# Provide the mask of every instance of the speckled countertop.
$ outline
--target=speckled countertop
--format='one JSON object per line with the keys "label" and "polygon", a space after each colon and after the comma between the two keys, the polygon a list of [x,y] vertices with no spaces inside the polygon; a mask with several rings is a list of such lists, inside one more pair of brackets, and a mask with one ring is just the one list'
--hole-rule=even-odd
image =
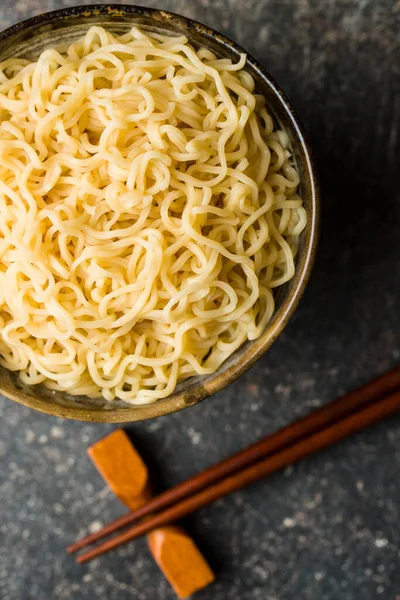
{"label": "speckled countertop", "polygon": [[[149,453],[163,475],[164,485],[171,485],[201,469],[400,362],[400,269],[400,195],[398,182],[400,97],[400,1],[390,0],[163,0],[139,3],[173,10],[221,29],[253,53],[284,87],[306,126],[320,164],[323,195],[322,238],[314,274],[298,312],[283,335],[249,373],[228,389],[202,404],[181,413],[131,427],[137,443]],[[259,484],[216,503],[185,521],[218,576],[215,584],[195,597],[199,600],[400,600],[400,418],[395,418]],[[135,542],[84,567],[77,567],[63,549],[88,527],[92,530],[121,513],[123,509],[108,491],[86,456],[86,447],[113,428],[63,421],[37,414],[0,397],[0,600],[74,600],[99,599],[172,600],[174,595],[151,559],[144,541]],[[0,28],[42,11],[78,4],[77,0],[1,0]]]}

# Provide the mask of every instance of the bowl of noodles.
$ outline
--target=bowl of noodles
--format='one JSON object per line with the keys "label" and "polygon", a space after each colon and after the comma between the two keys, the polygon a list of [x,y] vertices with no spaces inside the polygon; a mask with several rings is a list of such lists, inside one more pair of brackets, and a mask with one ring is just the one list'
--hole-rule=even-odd
{"label": "bowl of noodles", "polygon": [[96,422],[129,422],[171,413],[194,404],[223,388],[248,369],[276,339],[294,312],[308,279],[315,254],[318,224],[318,192],[314,164],[300,124],[283,93],[264,68],[230,40],[203,25],[171,13],[134,6],[102,5],[65,9],[40,15],[0,33],[0,394],[47,414]]}

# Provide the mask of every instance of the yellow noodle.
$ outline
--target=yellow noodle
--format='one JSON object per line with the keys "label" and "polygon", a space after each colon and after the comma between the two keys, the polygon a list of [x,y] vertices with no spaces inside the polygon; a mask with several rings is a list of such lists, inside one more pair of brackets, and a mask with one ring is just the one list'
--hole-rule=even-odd
{"label": "yellow noodle", "polygon": [[244,341],[259,338],[274,312],[273,289],[293,278],[298,240],[306,224],[306,214],[297,190],[300,181],[291,157],[286,133],[275,129],[263,98],[254,94],[254,80],[245,70],[245,55],[237,64],[218,58],[208,49],[193,50],[186,38],[151,34],[136,28],[118,38],[100,27],[91,27],[83,39],[67,47],[45,50],[35,62],[11,58],[0,63],[0,365],[19,373],[25,384],[43,384],[51,389],[113,400],[119,398],[133,404],[145,404],[170,395],[179,381],[192,376],[212,374]]}

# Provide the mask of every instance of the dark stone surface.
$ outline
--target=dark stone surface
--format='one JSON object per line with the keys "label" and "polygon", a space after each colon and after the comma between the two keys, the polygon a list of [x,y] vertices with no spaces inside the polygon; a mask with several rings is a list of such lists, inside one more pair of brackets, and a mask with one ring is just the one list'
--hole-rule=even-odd
{"label": "dark stone surface", "polygon": [[[171,485],[379,373],[400,361],[400,315],[397,302],[400,291],[400,194],[396,170],[399,160],[400,77],[400,3],[396,0],[191,0],[151,1],[140,4],[173,10],[221,29],[253,53],[282,84],[304,122],[320,163],[323,194],[323,227],[318,261],[310,284],[295,318],[282,336],[250,372],[230,388],[202,404],[181,413],[132,427],[133,435],[162,471],[165,485]],[[197,595],[199,600],[347,600],[400,599],[400,418],[395,418],[270,479],[216,503],[185,521],[218,576],[215,585]],[[86,455],[86,447],[113,428],[57,420],[30,411],[0,397],[0,600],[106,599],[169,600],[175,596],[153,562],[143,541],[135,542],[84,567],[77,567],[63,549],[77,536],[108,521],[123,509],[105,488]],[[0,28],[44,10],[76,4],[78,0],[1,0]]]}

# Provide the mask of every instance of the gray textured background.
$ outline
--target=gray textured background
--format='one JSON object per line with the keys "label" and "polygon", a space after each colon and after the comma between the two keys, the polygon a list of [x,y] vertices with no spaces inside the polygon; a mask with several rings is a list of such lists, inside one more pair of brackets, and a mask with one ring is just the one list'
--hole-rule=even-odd
{"label": "gray textured background", "polygon": [[[392,366],[400,361],[399,331],[400,255],[399,233],[400,197],[398,181],[400,94],[400,4],[399,0],[162,0],[151,2],[141,4],[173,10],[222,30],[254,54],[284,87],[306,126],[320,163],[323,192],[323,227],[318,261],[310,284],[295,318],[274,346],[250,372],[230,388],[198,406],[181,413],[131,428],[140,447],[149,453],[163,475],[164,485],[171,485]],[[400,600],[400,418],[395,418],[259,484],[227,498],[187,519],[186,525],[203,550],[218,577],[215,585],[197,595],[198,600],[355,600]],[[66,422],[34,413],[0,397],[0,600],[108,599],[169,600],[175,597],[152,560],[143,541],[135,542],[84,567],[77,567],[63,549],[80,534],[110,520],[123,509],[105,488],[86,455],[86,447],[113,428]],[[43,11],[76,4],[67,0],[1,0],[0,28]]]}

